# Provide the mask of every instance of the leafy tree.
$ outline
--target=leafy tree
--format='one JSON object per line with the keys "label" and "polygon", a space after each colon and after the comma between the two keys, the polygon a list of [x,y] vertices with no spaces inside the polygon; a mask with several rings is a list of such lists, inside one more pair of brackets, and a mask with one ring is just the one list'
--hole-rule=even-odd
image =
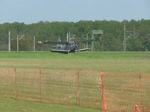
{"label": "leafy tree", "polygon": [[[104,33],[100,39],[98,38],[100,37],[96,36],[95,49],[97,51],[122,51],[123,49],[123,33],[124,35],[123,26],[124,22],[112,21],[108,21],[104,20],[100,21],[101,20],[93,21],[82,21],[84,20],[77,22],[76,23],[72,22],[55,22],[41,21],[37,23],[31,24],[17,23],[19,22],[0,24],[0,50],[8,50],[8,32],[11,31],[11,44],[12,50],[16,51],[16,39],[17,35],[25,35],[25,38],[19,41],[20,42],[19,47],[21,48],[19,49],[24,51],[33,49],[33,38],[35,35],[36,41],[36,42],[40,40],[43,41],[48,40],[52,40],[56,41],[60,36],[61,40],[66,41],[66,36],[69,31],[71,35],[75,35],[76,40],[79,40],[84,39],[88,36],[90,40],[92,34],[91,30],[102,30],[105,32]],[[129,36],[131,37],[127,40],[127,50],[132,51],[141,51],[150,50],[150,20],[146,20],[142,19],[137,21],[133,20],[129,21],[126,21],[126,29],[129,31],[136,31]],[[43,47],[36,44],[36,50],[49,50],[49,45],[44,45]]]}

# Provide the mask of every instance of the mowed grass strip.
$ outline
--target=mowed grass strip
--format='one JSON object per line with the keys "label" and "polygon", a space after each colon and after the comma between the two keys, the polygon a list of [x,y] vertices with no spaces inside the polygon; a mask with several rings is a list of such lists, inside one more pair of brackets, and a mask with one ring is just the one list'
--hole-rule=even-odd
{"label": "mowed grass strip", "polygon": [[123,59],[123,60],[126,59],[150,59],[150,52],[82,52],[67,54],[56,53],[46,52],[0,52],[0,58],[8,58],[6,59],[11,58],[15,59],[15,58],[19,59],[23,58],[24,59],[68,59],[66,60],[72,59],[70,60],[75,59],[86,59],[84,60],[91,59],[101,59],[105,60],[106,58],[106,60],[111,59],[109,60],[114,59],[120,59],[118,60]]}
{"label": "mowed grass strip", "polygon": [[28,68],[35,69],[39,68],[46,69],[66,69],[71,69],[75,70],[74,69],[94,70],[106,72],[137,72],[137,73],[141,72],[141,73],[145,72],[150,73],[149,64],[150,66],[150,52],[82,52],[69,54],[65,54],[46,52],[0,52],[0,67],[9,68],[7,67],[14,68],[12,67],[21,68]]}

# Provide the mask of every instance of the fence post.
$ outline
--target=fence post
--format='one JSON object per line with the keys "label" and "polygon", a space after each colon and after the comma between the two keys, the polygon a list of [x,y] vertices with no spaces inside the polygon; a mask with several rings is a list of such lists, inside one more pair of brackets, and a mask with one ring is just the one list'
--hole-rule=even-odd
{"label": "fence post", "polygon": [[142,112],[144,112],[144,107],[143,96],[143,92],[142,81],[142,77],[140,73],[139,75],[139,83],[141,95],[141,100]]}
{"label": "fence post", "polygon": [[17,91],[17,85],[16,80],[17,82],[16,77],[16,68],[14,68],[14,78],[15,90],[15,98],[17,99],[18,94]]}
{"label": "fence post", "polygon": [[40,90],[40,100],[42,103],[42,79],[41,72],[41,68],[39,71],[39,78]]}
{"label": "fence post", "polygon": [[102,92],[101,99],[101,108],[102,112],[105,112],[107,110],[107,106],[105,100],[105,92],[103,80],[104,76],[104,73],[102,71],[100,74],[99,86]]}
{"label": "fence post", "polygon": [[77,92],[77,104],[80,105],[80,70],[78,70],[77,73],[77,89],[78,87]]}
{"label": "fence post", "polygon": [[139,106],[137,105],[135,105],[135,112],[141,112]]}

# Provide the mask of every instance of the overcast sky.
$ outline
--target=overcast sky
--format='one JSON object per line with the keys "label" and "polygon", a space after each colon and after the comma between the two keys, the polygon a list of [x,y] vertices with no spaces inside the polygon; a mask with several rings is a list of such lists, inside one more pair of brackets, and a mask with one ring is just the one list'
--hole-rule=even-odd
{"label": "overcast sky", "polygon": [[51,22],[56,21],[63,21],[76,22],[82,20],[94,20],[92,21],[99,20],[110,20],[123,21],[124,19],[129,20],[133,19],[137,20],[146,19],[150,19],[150,0],[0,0],[0,23],[10,22],[8,23],[16,22],[23,22],[27,24],[34,23],[36,23],[40,21],[47,21]]}

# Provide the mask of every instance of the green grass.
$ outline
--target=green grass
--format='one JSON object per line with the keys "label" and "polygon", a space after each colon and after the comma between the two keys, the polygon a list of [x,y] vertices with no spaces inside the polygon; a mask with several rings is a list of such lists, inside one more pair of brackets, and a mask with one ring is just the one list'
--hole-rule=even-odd
{"label": "green grass", "polygon": [[[41,68],[43,72],[47,71],[47,74],[58,72],[56,73],[63,73],[61,72],[68,73],[69,70],[74,74],[69,76],[61,78],[67,82],[69,77],[74,77],[75,72],[79,70],[84,74],[82,78],[82,83],[88,85],[86,89],[81,87],[84,91],[80,94],[86,94],[81,99],[86,101],[87,99],[92,101],[93,99],[89,99],[86,96],[91,96],[92,92],[90,87],[94,84],[89,82],[97,81],[93,75],[96,73],[96,78],[100,72],[105,72],[108,76],[106,81],[107,83],[106,87],[110,93],[116,92],[116,95],[113,95],[107,94],[108,96],[113,98],[117,98],[117,94],[119,95],[124,93],[121,89],[121,87],[129,88],[128,95],[129,98],[134,97],[134,94],[137,94],[135,90],[132,90],[132,83],[134,84],[133,76],[137,74],[141,73],[144,79],[144,87],[148,89],[145,90],[144,97],[146,105],[149,105],[149,86],[148,87],[149,81],[148,81],[150,71],[149,67],[150,63],[150,52],[83,52],[68,54],[64,54],[45,52],[0,52],[0,69],[6,71],[12,71],[15,67],[17,70],[17,75],[24,73],[28,71],[37,71]],[[5,112],[19,112],[46,112],[67,112],[65,111],[74,112],[85,112],[83,111],[90,112],[95,112],[100,110],[98,109],[93,109],[75,105],[73,106],[50,104],[34,102],[3,98],[0,98],[0,108]],[[55,73],[56,77],[51,76],[51,80],[46,79],[49,81],[53,81],[59,78]],[[66,89],[62,89],[62,94],[66,92]],[[28,79],[21,79],[23,80],[29,80]],[[130,83],[127,86],[126,83]],[[20,84],[20,90],[22,88]],[[61,93],[57,95],[61,96]],[[59,92],[60,90],[55,89]],[[97,94],[95,92],[95,97]],[[26,108],[23,107],[26,105]],[[33,77],[36,78],[36,76]],[[126,79],[123,78],[126,77]],[[131,84],[131,87],[129,86]]]}
{"label": "green grass", "polygon": [[150,52],[83,52],[67,54],[56,53],[46,52],[0,52],[0,58],[13,58],[22,59],[20,58],[27,59],[62,59],[60,60],[64,59],[68,59],[66,60],[71,59],[71,60],[74,59],[85,59],[85,60],[89,59],[93,60],[94,59],[101,59],[106,60],[111,59],[109,60],[114,59],[116,60],[117,59],[121,60],[119,59],[135,59],[150,58]]}
{"label": "green grass", "polygon": [[0,111],[3,112],[99,112],[99,110],[89,108],[85,108],[77,106],[71,106],[63,105],[49,104],[37,102],[26,101],[13,99],[11,98],[0,98]]}
{"label": "green grass", "polygon": [[13,67],[22,68],[30,68],[35,69],[39,68],[43,69],[64,70],[80,70],[78,69],[85,70],[94,70],[106,72],[128,72],[145,73],[149,73],[150,71],[149,67],[150,63],[150,52],[87,52],[67,54],[63,54],[46,52],[0,52],[0,67],[13,68]]}

